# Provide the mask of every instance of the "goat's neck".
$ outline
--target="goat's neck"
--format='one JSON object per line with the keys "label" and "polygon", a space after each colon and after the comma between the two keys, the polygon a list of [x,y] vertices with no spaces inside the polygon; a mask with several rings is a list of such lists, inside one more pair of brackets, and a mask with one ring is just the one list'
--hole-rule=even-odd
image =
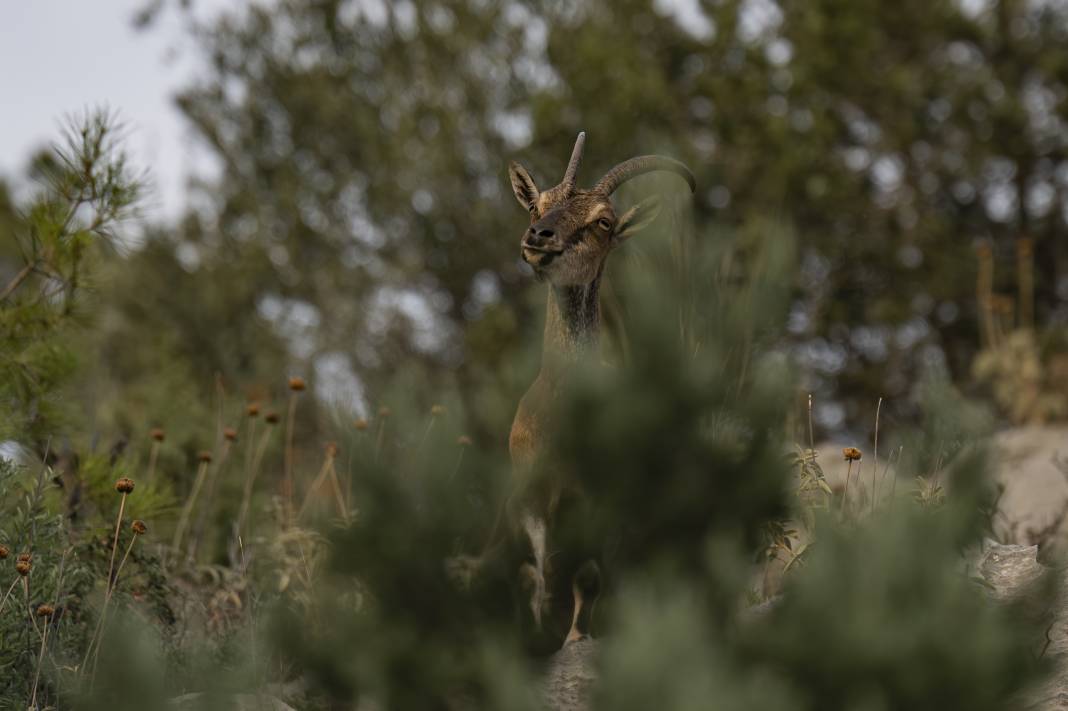
{"label": "goat's neck", "polygon": [[542,372],[550,375],[560,367],[571,364],[598,351],[600,331],[600,315],[599,296],[600,274],[594,281],[586,285],[561,287],[550,285],[548,298],[542,364]]}

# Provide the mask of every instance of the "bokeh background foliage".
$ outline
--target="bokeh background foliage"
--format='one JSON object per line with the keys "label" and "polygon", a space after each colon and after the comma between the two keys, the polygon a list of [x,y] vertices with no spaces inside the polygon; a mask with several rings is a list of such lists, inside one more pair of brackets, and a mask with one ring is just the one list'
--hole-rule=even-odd
{"label": "bokeh background foliage", "polygon": [[[1032,334],[1027,353],[1053,383],[1066,312],[1064,214],[1068,6],[1047,2],[710,1],[666,2],[283,1],[247,5],[204,22],[186,16],[209,68],[176,99],[220,171],[191,188],[195,207],[175,223],[126,230],[141,184],[122,158],[112,116],[91,113],[72,122],[71,135],[28,168],[41,190],[22,201],[1,190],[0,295],[0,437],[23,465],[4,469],[0,544],[35,552],[34,584],[0,615],[3,703],[25,709],[41,667],[40,703],[105,708],[157,707],[186,692],[206,693],[188,703],[226,706],[231,692],[266,691],[301,708],[537,708],[545,657],[532,651],[513,559],[489,569],[466,591],[448,579],[445,560],[480,550],[510,489],[505,438],[516,402],[537,369],[543,297],[516,260],[525,217],[508,193],[506,160],[519,157],[544,187],[557,181],[577,131],[590,135],[580,183],[590,184],[619,159],[656,151],[693,167],[700,190],[691,199],[670,179],[640,178],[619,191],[619,205],[657,191],[668,206],[654,227],[613,258],[605,300],[613,367],[577,371],[557,414],[559,463],[593,501],[560,517],[558,540],[601,546],[606,576],[597,708],[1014,708],[1019,693],[1046,673],[1041,624],[1010,606],[991,608],[959,563],[987,525],[982,441],[995,420],[961,395],[980,396],[1001,340],[1013,328]],[[829,433],[868,435],[879,396],[888,451],[900,442],[900,493],[861,522],[826,500],[797,495],[799,467],[783,452]],[[128,514],[148,519],[152,532],[115,588],[117,616],[104,632],[97,672],[88,680],[79,665],[105,603],[117,476],[137,479]],[[802,518],[820,536],[795,566],[784,602],[754,620],[742,615],[767,548],[768,523]],[[166,550],[181,509],[196,486],[199,451],[214,455],[182,554]],[[29,613],[54,594],[60,609],[40,655]],[[304,518],[287,526],[279,484],[290,461]],[[938,471],[947,495],[910,497],[905,482]],[[147,32],[161,13],[186,13],[185,5],[155,1],[137,18]],[[248,529],[236,524],[249,471],[258,472]],[[1015,422],[1033,411],[994,391],[993,406]],[[811,426],[798,394],[815,393]],[[291,375],[306,378],[308,393],[286,388]],[[1042,405],[1040,419],[1057,418],[1058,403]]]}

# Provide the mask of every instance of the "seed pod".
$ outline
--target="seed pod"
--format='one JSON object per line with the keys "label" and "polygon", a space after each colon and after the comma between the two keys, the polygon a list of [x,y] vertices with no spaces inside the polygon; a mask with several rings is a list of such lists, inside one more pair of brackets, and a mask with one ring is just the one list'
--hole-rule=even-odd
{"label": "seed pod", "polygon": [[20,553],[17,557],[17,562],[30,562],[32,557],[30,553]]}
{"label": "seed pod", "polygon": [[431,407],[431,415],[436,417],[444,415],[446,412],[446,408],[442,405],[436,404]]}
{"label": "seed pod", "polygon": [[163,428],[153,428],[150,432],[150,437],[154,440],[158,442],[162,442],[165,438],[165,434]]}
{"label": "seed pod", "polygon": [[470,446],[473,444],[473,440],[469,436],[465,435],[460,435],[457,440],[457,444],[464,447]]}
{"label": "seed pod", "polygon": [[253,402],[248,404],[246,411],[248,417],[253,418],[258,416],[260,410],[259,403]]}
{"label": "seed pod", "polygon": [[31,561],[19,561],[16,565],[16,571],[20,576],[25,577],[29,575],[31,571],[32,567]]}
{"label": "seed pod", "polygon": [[392,413],[390,408],[386,406],[381,406],[378,411],[378,416],[384,419],[390,417]]}
{"label": "seed pod", "polygon": [[858,449],[854,447],[849,447],[842,450],[845,461],[858,461],[862,459],[862,452]]}
{"label": "seed pod", "polygon": [[131,529],[135,535],[144,535],[147,531],[147,527],[143,520],[134,520],[131,524]]}
{"label": "seed pod", "polygon": [[116,481],[115,486],[116,491],[126,494],[131,493],[134,489],[134,482],[130,479],[126,477],[122,477]]}
{"label": "seed pod", "polygon": [[325,447],[326,455],[331,458],[335,458],[338,453],[338,445],[334,442],[328,442]]}
{"label": "seed pod", "polygon": [[36,612],[37,616],[41,617],[50,618],[54,614],[55,610],[53,606],[49,604],[42,604],[38,606]]}
{"label": "seed pod", "polygon": [[265,420],[267,424],[273,425],[278,423],[280,418],[277,412],[273,411],[269,411],[265,416]]}
{"label": "seed pod", "polygon": [[0,544],[0,560],[6,559],[10,555],[10,551],[8,547]]}
{"label": "seed pod", "polygon": [[360,431],[364,431],[368,429],[369,425],[368,421],[364,418],[357,418],[354,422],[354,426],[356,430]]}
{"label": "seed pod", "polygon": [[289,389],[296,392],[303,391],[306,387],[306,382],[301,376],[293,376],[289,378],[288,385]]}
{"label": "seed pod", "polygon": [[205,450],[198,453],[198,461],[205,463],[210,463],[212,460],[212,452]]}
{"label": "seed pod", "polygon": [[223,435],[225,439],[231,442],[235,441],[238,436],[237,430],[231,427],[226,427],[223,431]]}

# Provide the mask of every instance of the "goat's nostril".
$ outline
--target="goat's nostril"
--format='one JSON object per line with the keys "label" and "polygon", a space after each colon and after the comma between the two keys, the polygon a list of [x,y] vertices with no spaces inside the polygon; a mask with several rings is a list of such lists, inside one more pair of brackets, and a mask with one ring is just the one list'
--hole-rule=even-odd
{"label": "goat's nostril", "polygon": [[537,232],[538,237],[546,238],[550,238],[554,236],[554,231],[550,229],[543,229]]}

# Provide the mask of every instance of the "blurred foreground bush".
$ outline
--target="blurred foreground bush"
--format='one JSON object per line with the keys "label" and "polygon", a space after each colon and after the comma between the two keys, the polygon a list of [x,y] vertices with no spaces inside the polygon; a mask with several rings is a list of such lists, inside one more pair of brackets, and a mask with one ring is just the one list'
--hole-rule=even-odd
{"label": "blurred foreground bush", "polygon": [[[935,377],[922,385],[924,422],[914,431],[892,433],[905,449],[903,472],[943,486],[947,497],[912,501],[905,486],[863,518],[848,515],[829,494],[818,508],[801,503],[786,424],[794,391],[789,359],[778,347],[794,255],[791,234],[765,223],[749,224],[744,269],[724,270],[731,243],[712,234],[691,235],[687,219],[661,220],[661,234],[645,234],[613,273],[626,327],[627,357],[613,367],[577,371],[559,407],[555,445],[565,472],[582,483],[586,499],[579,515],[565,518],[560,541],[596,539],[603,548],[607,584],[597,624],[602,653],[594,706],[603,709],[761,709],[1015,708],[1019,693],[1043,676],[1042,628],[1012,608],[993,608],[962,571],[961,557],[985,529],[984,418]],[[161,708],[179,694],[202,692],[190,705],[228,709],[232,692],[265,692],[301,708],[534,709],[542,706],[538,683],[546,659],[527,652],[515,561],[506,561],[463,591],[445,573],[449,557],[480,550],[511,487],[503,439],[474,443],[463,432],[475,406],[496,407],[493,394],[430,388],[416,371],[398,375],[370,423],[343,411],[318,424],[335,442],[303,441],[302,418],[317,410],[301,379],[289,379],[288,405],[267,426],[219,387],[218,417],[187,424],[214,445],[197,458],[195,484],[184,474],[144,483],[126,496],[111,489],[118,476],[165,477],[140,465],[143,453],[84,456],[84,499],[75,518],[51,471],[35,466],[4,472],[0,539],[12,552],[0,564],[15,591],[0,614],[0,650],[6,707]],[[817,535],[792,567],[782,600],[756,619],[745,612],[765,553],[767,524],[792,519],[808,520]],[[13,568],[15,551],[35,556],[28,584]],[[147,517],[150,529],[140,544],[129,529],[131,516]],[[109,579],[110,562],[129,545],[129,563]],[[253,487],[248,521],[242,521],[240,498],[246,485]],[[49,599],[62,614],[34,615]],[[237,412],[245,412],[240,429],[224,424]],[[174,531],[183,518],[191,523],[186,538]]]}

